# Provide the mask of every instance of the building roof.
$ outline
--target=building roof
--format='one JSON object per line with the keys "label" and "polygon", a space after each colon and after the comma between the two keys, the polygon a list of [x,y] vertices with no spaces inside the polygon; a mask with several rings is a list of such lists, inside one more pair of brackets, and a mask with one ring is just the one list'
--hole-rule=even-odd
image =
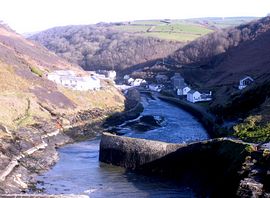
{"label": "building roof", "polygon": [[75,72],[71,70],[57,70],[52,72],[49,74],[53,74],[61,76],[75,76]]}
{"label": "building roof", "polygon": [[192,94],[193,94],[197,92],[200,93],[199,91],[195,90],[191,90],[187,93]]}
{"label": "building roof", "polygon": [[254,81],[254,79],[253,78],[249,76],[246,76],[242,78],[241,77],[240,81],[243,81],[248,79],[252,81]]}

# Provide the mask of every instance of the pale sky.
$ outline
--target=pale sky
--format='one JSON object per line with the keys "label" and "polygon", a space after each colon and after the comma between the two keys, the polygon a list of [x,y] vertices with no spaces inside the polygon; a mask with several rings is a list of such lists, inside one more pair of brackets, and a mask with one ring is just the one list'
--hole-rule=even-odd
{"label": "pale sky", "polygon": [[43,30],[56,26],[84,24],[91,24],[101,22],[107,22],[126,21],[146,19],[179,19],[203,17],[221,17],[244,16],[255,16],[262,17],[270,13],[270,0],[168,0],[164,1],[158,0],[2,0],[0,8],[0,19],[9,25],[13,29],[19,33],[32,32]]}

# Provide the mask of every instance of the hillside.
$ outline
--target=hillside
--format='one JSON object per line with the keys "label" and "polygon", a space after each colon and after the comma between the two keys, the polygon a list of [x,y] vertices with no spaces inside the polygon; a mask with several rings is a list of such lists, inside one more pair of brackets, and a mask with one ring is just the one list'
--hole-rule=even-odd
{"label": "hillside", "polygon": [[[109,114],[123,110],[124,98],[120,92],[118,91],[106,81],[102,82],[103,87],[100,91],[92,92],[88,91],[86,92],[74,91],[57,85],[51,81],[47,80],[46,73],[59,69],[70,69],[81,75],[87,74],[79,66],[73,65],[62,59],[50,52],[45,48],[36,43],[28,41],[4,25],[0,23],[0,132],[0,193],[5,192],[17,192],[28,187],[31,175],[48,168],[57,160],[57,154],[55,147],[71,141],[73,136],[79,135],[90,136],[92,124],[100,122]],[[98,127],[94,131],[98,133]],[[67,133],[60,133],[64,130]],[[75,126],[77,130],[72,130]]]}
{"label": "hillside", "polygon": [[33,40],[37,41],[60,56],[68,60],[78,64],[87,70],[108,69],[113,69],[119,71],[137,64],[146,62],[150,60],[161,58],[170,54],[180,47],[182,44],[178,42],[162,40],[158,38],[151,37],[139,36],[133,33],[117,30],[108,24],[98,24],[96,25],[70,26],[53,28],[39,33],[30,37]]}
{"label": "hillside", "polygon": [[[270,94],[268,90],[270,85],[269,81],[270,77],[270,17],[266,17],[257,21],[213,33],[194,41],[175,52],[171,57],[178,62],[180,68],[176,69],[181,71],[187,81],[195,87],[210,89],[215,92],[215,100],[211,103],[210,108],[213,112],[221,117],[228,119],[239,117],[246,118],[242,127],[242,131],[249,131],[253,137],[242,137],[250,141],[263,141],[270,140],[269,133],[270,114],[269,99]],[[237,87],[240,79],[247,75],[255,79],[255,83],[242,91],[238,91]],[[264,135],[255,133],[260,130]],[[235,127],[236,131],[239,131],[239,127]]]}

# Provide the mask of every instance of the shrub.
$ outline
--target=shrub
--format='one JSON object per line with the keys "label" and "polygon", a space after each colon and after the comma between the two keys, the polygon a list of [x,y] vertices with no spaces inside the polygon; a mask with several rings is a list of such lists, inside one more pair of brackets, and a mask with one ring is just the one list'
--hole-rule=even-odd
{"label": "shrub", "polygon": [[260,125],[258,124],[260,117],[261,116],[250,116],[244,122],[233,127],[235,132],[234,131],[234,135],[245,141],[252,142],[260,143],[262,142],[266,142],[270,141],[270,123],[268,123],[264,125]]}
{"label": "shrub", "polygon": [[30,66],[30,68],[31,72],[39,76],[40,77],[44,76],[43,75],[43,71],[36,67],[32,66]]}

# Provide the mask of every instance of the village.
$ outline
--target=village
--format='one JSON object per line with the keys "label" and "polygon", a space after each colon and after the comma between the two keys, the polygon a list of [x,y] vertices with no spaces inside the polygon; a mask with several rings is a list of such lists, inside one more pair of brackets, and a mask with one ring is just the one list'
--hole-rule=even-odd
{"label": "village", "polygon": [[[87,71],[88,75],[76,75],[74,71],[70,70],[57,70],[47,74],[47,78],[52,81],[67,88],[80,91],[96,91],[101,89],[101,80],[111,80],[117,89],[126,90],[133,87],[138,87],[146,89],[150,91],[157,92],[161,92],[165,90],[172,90],[175,96],[180,98],[185,99],[189,102],[194,103],[211,101],[213,98],[213,94],[211,90],[200,90],[192,89],[192,87],[186,83],[184,78],[182,77],[180,73],[176,73],[170,78],[164,74],[157,74],[152,82],[148,83],[145,79],[137,78],[134,79],[128,75],[124,75],[121,85],[117,85],[114,81],[116,78],[116,71],[111,70],[109,71],[104,70],[94,71]],[[245,88],[254,82],[254,79],[249,76],[246,76],[239,80],[239,85],[236,87],[240,90]]]}
{"label": "village", "polygon": [[[150,83],[146,82],[146,80],[138,78],[136,79],[131,78],[129,75],[125,75],[123,79],[125,83],[131,87],[143,87],[149,90],[150,91],[157,92],[161,92],[165,90],[172,90],[175,96],[180,98],[185,99],[189,102],[193,103],[210,101],[213,99],[213,95],[211,90],[200,90],[192,89],[191,86],[186,83],[184,78],[182,77],[180,73],[176,73],[170,78],[164,74],[157,74],[155,77],[155,83]],[[239,85],[236,87],[240,90],[241,90],[252,84],[255,80],[249,76],[246,76],[239,80]]]}

